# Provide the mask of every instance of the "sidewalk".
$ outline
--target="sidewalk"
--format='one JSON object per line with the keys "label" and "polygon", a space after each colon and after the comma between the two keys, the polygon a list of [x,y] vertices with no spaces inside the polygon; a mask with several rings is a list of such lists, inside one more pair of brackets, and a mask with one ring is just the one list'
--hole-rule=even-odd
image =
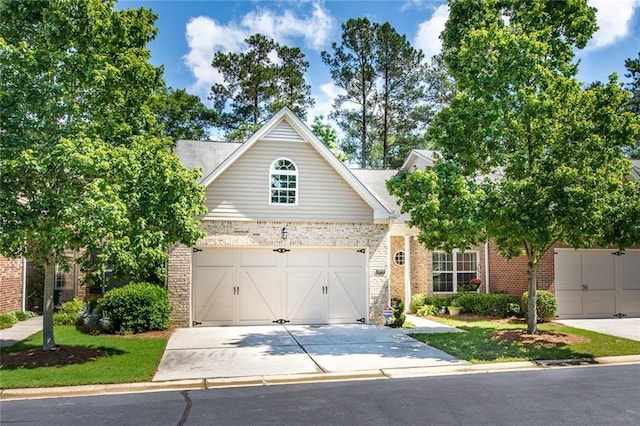
{"label": "sidewalk", "polygon": [[10,328],[0,330],[0,348],[10,347],[23,340],[42,329],[42,316],[38,316],[16,323]]}

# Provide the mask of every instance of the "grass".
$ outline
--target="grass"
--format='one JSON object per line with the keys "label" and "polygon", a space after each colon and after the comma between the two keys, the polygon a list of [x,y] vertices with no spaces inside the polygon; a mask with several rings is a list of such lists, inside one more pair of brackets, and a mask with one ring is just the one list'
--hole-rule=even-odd
{"label": "grass", "polygon": [[586,341],[569,344],[558,344],[554,345],[535,343],[512,342],[495,340],[488,337],[489,333],[505,330],[526,329],[526,325],[479,319],[453,319],[441,317],[433,317],[437,321],[467,331],[463,333],[421,334],[411,334],[414,338],[455,356],[473,363],[482,363],[535,360],[547,360],[593,358],[597,357],[640,354],[640,342],[570,327],[554,323],[539,324],[538,329],[542,331],[561,333],[584,337]]}
{"label": "grass", "polygon": [[[107,351],[107,355],[92,361],[71,365],[56,367],[10,368],[4,367],[0,369],[0,387],[4,389],[17,388],[63,386],[71,385],[125,383],[147,381],[151,379],[155,372],[166,346],[167,338],[153,338],[110,336],[95,336],[82,333],[72,326],[56,326],[54,333],[57,345],[97,348]],[[42,347],[42,332],[40,332],[13,346],[0,350],[0,356],[10,352],[21,351]]]}

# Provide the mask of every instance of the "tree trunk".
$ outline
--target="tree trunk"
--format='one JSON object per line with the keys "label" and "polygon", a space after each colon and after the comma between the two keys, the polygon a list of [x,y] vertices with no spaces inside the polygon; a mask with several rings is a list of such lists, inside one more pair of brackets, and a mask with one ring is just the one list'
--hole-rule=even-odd
{"label": "tree trunk", "polygon": [[54,338],[53,319],[54,296],[55,274],[55,261],[48,257],[45,263],[45,273],[43,299],[43,351],[55,350],[56,346]]}
{"label": "tree trunk", "polygon": [[532,334],[537,334],[537,309],[536,298],[537,282],[538,264],[530,255],[528,262],[528,300],[527,304],[528,308],[527,315],[527,333]]}

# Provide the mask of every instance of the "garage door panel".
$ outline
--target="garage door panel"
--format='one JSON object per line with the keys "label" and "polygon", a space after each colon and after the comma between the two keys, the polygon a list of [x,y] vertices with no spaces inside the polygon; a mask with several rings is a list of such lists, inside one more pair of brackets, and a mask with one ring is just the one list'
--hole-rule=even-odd
{"label": "garage door panel", "polygon": [[285,255],[285,267],[289,268],[302,267],[324,267],[327,254],[325,250],[313,249],[306,249],[298,248],[292,250]]}
{"label": "garage door panel", "polygon": [[581,289],[582,283],[582,258],[581,254],[573,252],[560,252],[556,254],[555,261],[555,272],[556,290],[570,290]]}
{"label": "garage door panel", "polygon": [[260,268],[242,268],[240,271],[240,283],[238,291],[239,303],[239,322],[264,323],[268,323],[281,317],[282,311],[281,274],[280,268],[270,267],[262,267]]}
{"label": "garage door panel", "polygon": [[205,248],[200,252],[193,255],[193,263],[195,267],[223,267],[232,268],[234,265],[234,252],[228,250],[220,249]]}
{"label": "garage door panel", "polygon": [[589,291],[584,294],[583,304],[584,308],[584,312],[586,316],[608,316],[615,312],[616,307],[615,298],[615,292],[593,292]]}
{"label": "garage door panel", "polygon": [[629,251],[623,255],[618,257],[620,268],[620,285],[623,290],[636,290],[640,291],[640,252],[633,252]]}
{"label": "garage door panel", "polygon": [[366,255],[354,248],[352,249],[347,249],[333,250],[328,253],[328,265],[330,268],[339,267],[352,267],[355,265],[360,265],[364,266],[364,260],[366,260]]}
{"label": "garage door panel", "polygon": [[578,316],[582,316],[583,312],[582,291],[556,291],[557,307],[557,315],[561,317]]}
{"label": "garage door panel", "polygon": [[329,308],[328,315],[329,322],[354,322],[358,319],[365,317],[366,309],[362,283],[363,277],[363,272],[357,268],[353,270],[330,270],[328,276],[329,276],[328,303]]}
{"label": "garage door panel", "polygon": [[321,268],[314,269],[304,269],[292,271],[288,270],[286,274],[286,292],[287,290],[286,303],[287,308],[286,317],[292,324],[314,324],[323,323],[325,318],[323,298],[324,274]]}
{"label": "garage door panel", "polygon": [[252,267],[268,267],[279,268],[281,264],[281,260],[282,254],[275,252],[271,249],[248,249],[239,251],[239,268]]}
{"label": "garage door panel", "polygon": [[228,302],[233,293],[234,272],[233,269],[223,269],[211,267],[203,267],[196,269],[194,277],[196,285],[194,287],[194,319],[201,322],[206,321],[229,322],[233,321],[232,306]]}
{"label": "garage door panel", "polygon": [[583,266],[583,283],[587,285],[590,291],[593,290],[615,290],[615,257],[608,252],[597,252],[592,253],[584,254],[582,262]]}

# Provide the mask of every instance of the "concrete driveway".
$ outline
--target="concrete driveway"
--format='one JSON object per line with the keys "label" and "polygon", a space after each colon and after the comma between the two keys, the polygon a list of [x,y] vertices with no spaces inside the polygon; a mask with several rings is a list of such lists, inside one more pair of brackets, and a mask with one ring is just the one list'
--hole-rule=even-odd
{"label": "concrete driveway", "polygon": [[640,318],[607,318],[605,319],[577,319],[555,320],[556,322],[572,327],[593,331],[604,334],[640,341]]}
{"label": "concrete driveway", "polygon": [[425,322],[417,329],[394,329],[386,327],[363,325],[282,326],[206,327],[178,329],[172,335],[153,380],[158,381],[300,374],[367,371],[385,369],[456,365],[468,363],[409,337],[407,333],[422,332],[444,332],[459,331],[454,328],[435,323],[431,324]]}

